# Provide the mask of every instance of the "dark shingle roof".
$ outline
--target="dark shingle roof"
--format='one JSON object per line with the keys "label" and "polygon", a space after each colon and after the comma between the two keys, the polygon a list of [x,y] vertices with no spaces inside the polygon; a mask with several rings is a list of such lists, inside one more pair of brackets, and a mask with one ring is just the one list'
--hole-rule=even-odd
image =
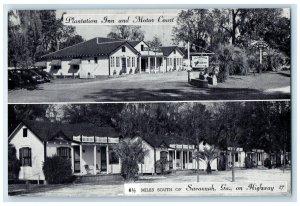
{"label": "dark shingle roof", "polygon": [[176,46],[164,46],[159,48],[162,50],[164,56],[169,56],[174,50],[178,48],[178,52],[179,50],[182,54],[182,51]]}
{"label": "dark shingle roof", "polygon": [[127,45],[128,47],[132,49],[133,52],[137,53],[137,51],[125,40],[106,38],[97,37],[86,41],[82,42],[66,48],[60,50],[43,56],[40,58],[45,59],[50,59],[71,58],[92,57],[99,56],[107,56],[123,45]]}
{"label": "dark shingle roof", "polygon": [[166,144],[169,148],[171,144],[175,144],[182,145],[180,144],[186,145],[188,144],[193,145],[192,141],[189,140],[185,138],[179,136],[175,136],[157,135],[153,135],[149,136],[143,136],[142,138],[152,146],[154,147],[158,147],[164,144]]}
{"label": "dark shingle roof", "polygon": [[91,124],[85,123],[75,124],[55,123],[51,122],[39,121],[26,120],[22,122],[36,135],[43,141],[52,139],[54,136],[61,132],[65,135],[68,140],[72,140],[73,138],[71,137],[80,135],[89,136],[110,137],[118,137],[119,135],[114,128],[110,127],[99,127]]}
{"label": "dark shingle roof", "polygon": [[140,43],[142,41],[136,40],[138,41],[128,41],[129,44],[134,47]]}

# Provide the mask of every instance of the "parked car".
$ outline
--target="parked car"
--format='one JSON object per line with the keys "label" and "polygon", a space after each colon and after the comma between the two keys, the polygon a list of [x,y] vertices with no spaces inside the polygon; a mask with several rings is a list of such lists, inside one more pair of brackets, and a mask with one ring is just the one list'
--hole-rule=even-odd
{"label": "parked car", "polygon": [[21,70],[16,70],[16,73],[20,75],[24,79],[27,84],[33,84],[42,83],[43,81],[42,77],[34,72],[27,69],[19,69]]}
{"label": "parked car", "polygon": [[25,85],[25,82],[23,78],[22,80],[22,77],[16,73],[12,72],[13,71],[8,71],[8,88],[11,89],[18,87],[21,87]]}
{"label": "parked car", "polygon": [[54,79],[52,75],[51,75],[45,71],[38,69],[33,69],[33,71],[40,75],[41,75],[45,82],[49,82],[53,79]]}

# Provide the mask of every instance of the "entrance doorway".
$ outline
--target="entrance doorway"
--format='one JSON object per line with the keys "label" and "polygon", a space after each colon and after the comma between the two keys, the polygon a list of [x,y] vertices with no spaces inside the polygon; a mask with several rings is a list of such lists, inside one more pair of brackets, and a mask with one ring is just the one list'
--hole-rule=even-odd
{"label": "entrance doorway", "polygon": [[174,60],[174,64],[172,65],[174,65],[173,69],[176,70],[177,65],[176,64],[176,58],[172,59]]}
{"label": "entrance doorway", "polygon": [[126,58],[122,58],[122,71],[121,69],[122,73],[127,73],[126,68]]}
{"label": "entrance doorway", "polygon": [[80,150],[79,146],[74,146],[74,173],[79,173],[80,171]]}
{"label": "entrance doorway", "polygon": [[106,147],[100,147],[100,151],[101,163],[100,171],[102,172],[103,171],[107,171],[107,160],[106,151]]}

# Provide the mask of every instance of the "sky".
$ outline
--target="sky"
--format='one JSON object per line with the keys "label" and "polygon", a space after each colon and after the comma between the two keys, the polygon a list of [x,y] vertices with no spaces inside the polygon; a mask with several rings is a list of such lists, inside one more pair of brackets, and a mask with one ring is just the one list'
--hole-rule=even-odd
{"label": "sky", "polygon": [[[182,9],[125,9],[127,10],[121,9],[116,9],[112,10],[106,9],[98,9],[96,10],[57,10],[56,14],[58,18],[62,18],[61,17],[64,11],[68,14],[123,14],[121,15],[130,14],[174,14],[176,17]],[[145,36],[145,41],[152,40],[154,36],[159,37],[162,42],[164,46],[173,45],[172,38],[172,29],[175,25],[168,25],[154,25],[150,26],[146,25],[142,25],[141,28],[144,32]],[[80,35],[86,40],[91,39],[95,37],[106,37],[111,30],[113,26],[93,25],[79,25],[81,26],[76,25],[76,32]],[[290,19],[290,9],[283,9],[282,15]]]}

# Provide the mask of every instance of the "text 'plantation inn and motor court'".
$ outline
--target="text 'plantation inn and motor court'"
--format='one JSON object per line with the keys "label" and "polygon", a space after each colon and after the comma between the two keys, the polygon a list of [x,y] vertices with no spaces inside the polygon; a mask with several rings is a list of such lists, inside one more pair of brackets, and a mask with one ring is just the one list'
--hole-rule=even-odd
{"label": "text 'plantation inn and motor court'", "polygon": [[184,53],[178,46],[163,46],[152,50],[144,41],[133,41],[100,37],[96,37],[87,41],[80,43],[40,57],[42,61],[36,63],[36,66],[47,68],[45,70],[55,76],[89,78],[93,78],[99,76],[108,76],[124,74],[131,74],[145,72],[167,72],[177,70],[181,70],[183,67],[183,63]]}

